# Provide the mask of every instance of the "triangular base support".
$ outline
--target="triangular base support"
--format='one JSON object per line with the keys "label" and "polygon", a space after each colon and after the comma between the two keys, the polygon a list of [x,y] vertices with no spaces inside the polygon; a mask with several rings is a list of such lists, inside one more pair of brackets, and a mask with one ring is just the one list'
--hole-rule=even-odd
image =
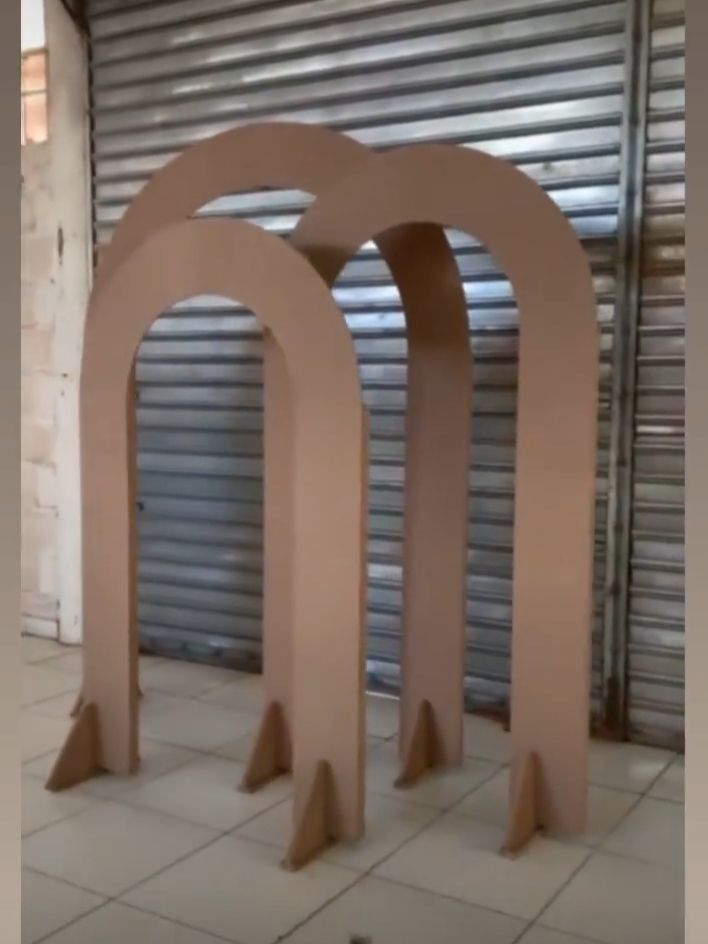
{"label": "triangular base support", "polygon": [[331,829],[334,783],[330,764],[325,761],[318,761],[308,798],[299,820],[296,824],[293,838],[282,865],[286,870],[293,871],[300,869],[311,861],[334,840]]}
{"label": "triangular base support", "polygon": [[[73,706],[70,712],[70,718],[77,718],[84,704],[84,697],[82,692],[80,691],[77,696]],[[138,684],[137,690],[138,698],[143,698],[143,692]]]}
{"label": "triangular base support", "polygon": [[509,820],[505,842],[501,851],[505,854],[516,854],[543,828],[539,813],[540,777],[541,773],[540,762],[536,754],[528,753],[521,760],[519,773],[510,800]]}
{"label": "triangular base support", "polygon": [[239,787],[241,791],[249,793],[254,792],[275,778],[291,771],[292,755],[288,727],[282,707],[278,702],[270,702],[266,709],[247,763],[245,772]]}
{"label": "triangular base support", "polygon": [[46,783],[46,789],[53,792],[63,790],[90,779],[100,772],[100,735],[97,706],[93,703],[88,703],[81,706],[68,736]]}
{"label": "triangular base support", "polygon": [[399,775],[395,782],[394,786],[398,788],[407,788],[413,786],[421,776],[439,764],[439,754],[433,706],[429,701],[423,700],[420,704],[412,736],[409,743],[407,754],[403,761]]}

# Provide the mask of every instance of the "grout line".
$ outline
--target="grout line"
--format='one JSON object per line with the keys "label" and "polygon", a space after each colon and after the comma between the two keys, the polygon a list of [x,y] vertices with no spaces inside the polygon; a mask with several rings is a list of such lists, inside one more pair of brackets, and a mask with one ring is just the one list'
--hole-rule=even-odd
{"label": "grout line", "polygon": [[[503,769],[509,765],[497,759],[477,757],[473,755],[464,755],[472,759],[476,759],[494,765],[495,769],[486,777],[458,798],[442,807],[434,807],[403,798],[407,802],[433,810],[438,810],[436,814],[416,831],[404,839],[393,849],[362,872],[334,863],[326,863],[351,872],[355,877],[353,881],[295,925],[284,935],[279,937],[277,941],[283,941],[292,937],[295,932],[312,920],[322,911],[368,877],[372,877],[373,873],[394,856],[405,846],[417,838],[428,829],[432,828],[448,813],[455,813],[456,808],[465,800],[491,781]],[[205,850],[226,836],[274,848],[273,844],[260,841],[247,836],[239,835],[238,831],[259,817],[264,815],[290,798],[282,797],[228,830],[216,830],[212,827],[205,827],[219,833],[207,842],[182,856],[145,878],[123,890],[119,896],[110,896],[104,902],[60,928],[56,929],[49,935],[39,940],[44,941],[109,903],[115,901],[124,906],[206,934],[210,934],[217,939],[233,944],[232,939],[216,935],[208,931],[131,904],[122,900],[124,896],[168,871],[172,868]],[[216,752],[245,734],[231,739],[223,744],[206,749],[190,747],[147,735],[147,738],[165,746],[192,752],[195,756],[185,761],[182,765],[151,778],[148,782],[151,783],[205,757],[213,757],[238,763],[243,763],[230,758],[226,758]],[[606,852],[600,846],[593,848],[583,847],[588,854],[568,879],[546,903],[536,917],[524,927],[515,941],[519,942],[538,921],[579,872],[601,851],[619,858],[629,858],[633,861],[645,861]],[[666,800],[660,797],[649,797],[649,792],[675,761],[677,755],[670,758],[651,782],[639,794],[625,790],[621,792],[631,792],[637,799],[603,839],[603,843],[610,837],[636,808],[644,798],[648,798],[676,804],[681,801]],[[478,908],[521,921],[526,919],[471,902],[377,875],[377,880],[412,889],[422,894],[458,902],[472,908]],[[91,794],[91,799],[96,799],[163,816],[194,826],[206,826],[204,824],[130,803],[127,796],[114,797]],[[154,694],[184,701],[196,701],[219,708],[226,707],[206,700],[205,696],[224,686],[220,684],[196,695],[177,694],[153,690]],[[101,895],[94,891],[45,873],[37,869],[29,869],[50,879],[64,883],[94,895]],[[36,834],[44,829],[79,815],[83,811],[79,811],[29,834],[26,838]],[[396,731],[387,736],[378,738],[382,744],[393,741],[396,737]],[[29,764],[53,753],[51,750],[24,762]],[[54,695],[26,707],[31,707],[59,697],[67,692]],[[31,665],[38,664],[60,657],[66,653],[58,653]],[[223,685],[233,685],[243,679],[235,679]],[[242,709],[234,709],[239,713],[249,714]],[[393,798],[390,793],[377,795]],[[376,744],[374,750],[382,745]],[[371,793],[378,794],[373,789]]]}
{"label": "grout line", "polygon": [[634,801],[617,822],[602,838],[598,845],[595,847],[594,851],[605,851],[603,848],[607,842],[618,830],[621,825],[623,825],[630,815],[634,812],[644,799],[644,795],[635,795]]}
{"label": "grout line", "polygon": [[328,899],[303,919],[299,921],[284,934],[280,935],[268,944],[279,944],[290,939],[301,928],[307,924],[328,907],[336,902],[337,900],[350,891],[357,885],[361,883],[368,873],[359,873],[352,882]]}
{"label": "grout line", "polygon": [[[24,840],[39,833],[78,817],[89,811],[95,806],[117,806],[135,812],[152,815],[158,818],[169,820],[193,827],[205,829],[213,833],[222,831],[206,824],[187,819],[173,814],[132,803],[125,802],[121,799],[90,794],[86,790],[69,795],[87,798],[87,803],[84,808],[61,818],[22,837]],[[81,788],[80,783],[76,787]]]}
{"label": "grout line", "polygon": [[672,805],[674,806],[685,807],[685,800],[678,800],[671,798],[648,794],[644,794],[641,798],[655,802]]}
{"label": "grout line", "polygon": [[61,748],[53,748],[36,756],[25,759],[22,763],[22,772],[28,776],[38,779],[44,779],[46,775],[34,774],[28,770],[24,772],[24,768],[29,765],[49,757],[50,755],[57,754]]}
{"label": "grout line", "polygon": [[[51,938],[81,921],[110,904],[116,904],[139,913],[158,918],[167,923],[195,931],[208,937],[212,937],[216,941],[222,941],[228,944],[240,944],[240,942],[232,938],[226,938],[219,934],[185,922],[176,918],[168,918],[157,912],[131,904],[113,896],[104,896],[105,900],[89,910],[74,918],[67,923],[55,929],[48,934],[36,940],[33,944],[43,944],[43,942],[51,942]],[[59,882],[84,891],[96,896],[97,894],[72,883],[64,882],[51,876],[46,876],[42,873],[38,873],[44,877],[51,878]]]}
{"label": "grout line", "polygon": [[22,634],[21,638],[36,639],[46,639],[47,642],[52,643],[59,647],[59,651],[41,657],[37,659],[25,660],[23,658],[22,668],[33,665],[37,665],[69,654],[73,652],[81,652],[81,646],[61,644],[58,640],[48,639],[45,637],[37,637],[26,634]]}
{"label": "grout line", "polygon": [[574,933],[566,931],[561,931],[552,927],[540,924],[536,921],[532,921],[521,933],[521,937],[515,939],[509,944],[523,944],[524,937],[532,930],[537,928],[543,931],[547,930],[568,938],[569,942],[578,942],[578,944],[607,944],[607,942],[585,936],[580,937]]}
{"label": "grout line", "polygon": [[[300,927],[312,919],[322,910],[377,869],[409,843],[435,824],[447,814],[454,811],[455,807],[490,781],[507,765],[486,761],[494,765],[494,769],[482,780],[463,794],[441,807],[433,807],[421,804],[413,804],[418,806],[422,806],[431,811],[436,810],[435,814],[416,831],[404,839],[393,849],[362,872],[334,863],[328,863],[351,872],[357,878],[334,896],[326,901],[317,909],[287,932],[286,938],[290,936]],[[167,871],[174,866],[186,860],[205,849],[225,836],[229,836],[259,845],[274,848],[274,844],[257,840],[247,836],[239,835],[238,831],[254,820],[270,811],[276,806],[288,801],[289,797],[282,797],[268,806],[255,813],[250,817],[228,830],[213,830],[219,834],[215,836],[210,841],[182,856],[151,875],[130,886],[120,893],[122,897]],[[525,920],[517,915],[510,915],[505,912],[492,909],[452,896],[442,895],[437,892],[389,879],[377,877],[377,880],[388,881],[417,891],[421,893],[444,898],[464,904],[470,907],[480,907],[488,911],[518,920]],[[99,798],[106,802],[122,805],[145,812],[163,816],[194,826],[204,825],[169,814],[132,804],[123,795],[116,798]],[[177,769],[197,761],[197,759],[191,759]],[[195,753],[205,756],[219,756],[197,751]],[[82,890],[95,894],[90,888]],[[391,799],[390,793],[381,795]],[[173,771],[167,771],[163,776],[167,776]],[[120,900],[115,897],[108,900]],[[47,876],[56,880],[55,876]],[[160,779],[159,775],[155,780]]]}
{"label": "grout line", "polygon": [[[401,880],[382,875],[372,875],[369,876],[379,881],[402,887],[426,895],[463,905],[472,909],[476,909],[510,919],[522,922],[529,922],[528,918],[520,915],[507,912],[449,894],[424,888]],[[384,859],[375,867],[377,868],[386,860]],[[533,923],[533,918],[529,925]]]}
{"label": "grout line", "polygon": [[[589,848],[590,855],[584,859],[580,866],[576,869],[549,900],[545,904],[535,918],[534,923],[538,922],[562,893],[589,862],[600,853],[609,854],[605,847],[608,840],[618,831],[620,827],[637,808],[646,797],[648,792],[674,760],[670,760],[647,786],[643,792],[631,794],[636,798],[615,825],[603,836],[598,844]],[[626,859],[630,861],[644,861],[631,857],[618,855],[614,853],[615,857]],[[617,791],[627,793],[631,791]]]}
{"label": "grout line", "polygon": [[[30,710],[54,700],[62,698],[70,694],[77,694],[79,690],[79,686],[74,684],[71,688],[58,692],[55,692],[51,695],[37,699],[27,703],[21,704],[20,708],[26,710]],[[64,673],[56,672],[55,674],[57,678],[61,678]],[[53,715],[48,715],[42,714],[42,717],[58,717]]]}
{"label": "grout line", "polygon": [[104,903],[111,901],[113,897],[86,887],[70,879],[62,877],[60,878],[55,875],[46,872],[34,865],[30,866],[26,864],[22,866],[22,870],[26,872],[30,872],[58,883],[66,885],[72,888],[104,899]]}
{"label": "grout line", "polygon": [[673,870],[673,866],[667,866],[657,861],[620,853],[607,849],[607,842],[618,832],[620,828],[645,800],[655,800],[668,803],[678,807],[682,804],[669,800],[664,801],[660,798],[652,797],[648,794],[668,768],[675,761],[671,760],[656,776],[648,785],[643,793],[636,795],[635,801],[627,810],[620,819],[607,833],[596,847],[594,851],[632,862],[637,862],[649,865],[657,865]]}
{"label": "grout line", "polygon": [[[648,796],[648,792],[674,760],[671,760],[649,784],[643,793],[635,794],[636,799],[614,826],[610,829],[597,846],[592,848],[590,854],[546,903],[534,919],[534,923],[538,923],[542,917],[549,909],[560,895],[591,860],[599,855],[609,855],[621,860],[649,865],[663,865],[656,862],[614,852],[606,849],[606,843],[619,829],[629,817]],[[668,871],[675,871],[671,866],[663,866]]]}
{"label": "grout line", "polygon": [[[528,922],[523,929],[524,933],[533,925],[534,921],[522,916],[505,911],[442,892],[429,889],[383,875],[373,874],[374,870],[384,863],[391,856],[386,856],[370,870],[362,874],[362,878],[369,877],[379,882],[386,883],[404,888],[432,898],[436,898],[462,905],[473,910],[478,910],[520,922]],[[402,846],[397,849],[391,855],[399,851]],[[410,838],[418,838],[415,836]],[[407,840],[402,845],[406,844]]]}
{"label": "grout line", "polygon": [[581,944],[607,944],[607,942],[593,937],[588,937],[587,935],[579,936],[572,932],[564,931],[534,922],[533,927],[537,927],[543,930],[549,930],[555,933],[565,935],[573,941],[577,941]]}
{"label": "grout line", "polygon": [[[165,816],[176,820],[186,825],[201,827],[219,833],[220,837],[231,836],[238,830],[247,825],[260,816],[265,814],[285,802],[292,801],[292,796],[283,796],[227,829],[210,825],[201,821],[190,819],[147,806],[136,801],[130,801],[130,791],[118,800],[111,800],[107,802],[115,802],[119,805],[123,805],[129,809],[158,816]],[[154,780],[148,781],[151,785],[162,777],[158,777]],[[169,772],[163,776],[169,776]],[[234,785],[234,793],[237,789]]]}
{"label": "grout line", "polygon": [[21,834],[21,841],[23,842],[54,826],[67,821],[76,817],[87,811],[97,800],[94,796],[83,794],[74,794],[72,795],[86,798],[86,805],[80,809],[63,815],[49,823]]}
{"label": "grout line", "polygon": [[[434,808],[438,811],[418,829],[400,842],[397,846],[374,863],[367,869],[359,873],[357,880],[326,901],[318,908],[288,931],[286,935],[277,939],[273,944],[286,940],[302,927],[315,918],[318,914],[367,878],[372,878],[411,889],[425,895],[442,898],[460,903],[472,908],[479,908],[496,914],[518,919],[518,917],[466,901],[415,886],[400,882],[386,877],[372,874],[403,848],[433,826],[453,809],[456,804],[479,789],[497,775],[499,768],[461,797],[442,807]],[[391,797],[385,794],[378,794],[385,796]]]}
{"label": "grout line", "polygon": [[[278,940],[284,941],[291,937],[298,930],[314,918],[318,914],[344,894],[368,877],[374,877],[373,872],[395,855],[403,848],[440,820],[459,801],[454,801],[442,808],[437,808],[437,813],[424,823],[420,828],[400,842],[395,848],[374,863],[367,869],[359,874],[358,879],[327,901],[302,921],[297,924],[283,937]],[[473,792],[498,773],[498,770],[491,773],[489,777],[472,789],[469,793]],[[377,880],[387,880],[376,876]],[[426,893],[435,895],[434,891]],[[464,904],[470,905],[469,901]],[[432,806],[427,808],[433,810]],[[416,889],[425,892],[426,890]]]}
{"label": "grout line", "polygon": [[[164,920],[179,924],[183,924],[193,930],[201,931],[206,934],[213,933],[201,928],[168,918],[156,912],[152,912],[145,909],[134,906],[122,900],[123,897],[148,882],[163,874],[171,868],[185,861],[191,857],[205,850],[227,836],[230,836],[230,831],[215,830],[209,827],[202,827],[209,829],[216,834],[207,841],[167,864],[155,872],[122,890],[117,894],[108,894],[81,885],[63,877],[60,878],[55,875],[45,872],[33,866],[25,866],[25,870],[33,872],[46,878],[67,885],[95,896],[103,897],[105,900],[92,911],[110,902],[114,902],[134,908],[136,910],[151,914]],[[196,824],[192,821],[184,820],[158,811],[141,809],[143,812],[172,819],[185,825],[198,826],[204,824]],[[239,942],[216,935],[217,939],[225,940],[230,944],[239,944]],[[245,825],[261,813],[258,813],[246,820],[241,825]],[[67,927],[74,923],[78,919],[74,919],[63,927]],[[59,928],[51,932],[53,935],[63,928]],[[115,801],[106,801],[110,803],[115,803]],[[136,809],[136,807],[128,807],[131,809]],[[87,913],[79,917],[85,917]],[[40,942],[35,942],[35,944],[40,944]],[[118,802],[117,805],[123,805]]]}
{"label": "grout line", "polygon": [[662,862],[608,850],[602,849],[597,849],[595,853],[606,857],[620,860],[626,863],[657,869],[669,874],[675,875],[683,873],[683,861],[676,865],[672,865]]}
{"label": "grout line", "polygon": [[137,906],[119,899],[112,899],[110,903],[114,903],[145,915],[158,918],[170,924],[176,925],[212,938],[216,941],[222,941],[226,944],[240,944],[242,943],[232,937],[227,938],[216,932],[207,930],[179,919],[172,917],[168,918],[164,915],[146,908]]}
{"label": "grout line", "polygon": [[648,797],[650,792],[673,764],[679,755],[675,754],[662,768],[659,772],[651,781],[647,786],[642,794],[643,797]]}
{"label": "grout line", "polygon": [[569,876],[545,902],[532,920],[532,924],[537,923],[541,917],[542,917],[577,876],[593,858],[596,854],[597,850],[584,847],[587,854]]}
{"label": "grout line", "polygon": [[[235,838],[232,834],[234,830],[246,825],[256,818],[279,804],[283,800],[279,800],[249,817],[237,826],[227,830],[216,830],[188,820],[183,820],[178,817],[169,817],[189,826],[202,826],[218,834],[207,842],[188,852],[158,870],[147,877],[140,880],[122,891],[118,897],[123,897],[148,882],[153,880],[173,867],[185,861],[194,855],[202,852],[225,837]],[[146,810],[142,808],[142,812],[158,815],[169,816],[153,810]]]}
{"label": "grout line", "polygon": [[444,814],[446,810],[440,810],[437,815],[427,822],[413,834],[405,839],[389,853],[373,864],[367,869],[357,873],[356,880],[333,896],[294,926],[283,936],[277,939],[273,944],[278,944],[278,941],[284,941],[292,937],[294,933],[358,884],[368,877],[373,877],[371,873],[407,844],[440,819]]}
{"label": "grout line", "polygon": [[532,930],[534,926],[534,922],[533,921],[526,924],[520,932],[509,944],[522,944],[524,938],[530,930]]}
{"label": "grout line", "polygon": [[32,944],[43,944],[43,942],[51,941],[51,938],[69,928],[85,918],[98,911],[105,906],[108,902],[104,901],[66,923],[53,930],[48,934],[37,939]]}

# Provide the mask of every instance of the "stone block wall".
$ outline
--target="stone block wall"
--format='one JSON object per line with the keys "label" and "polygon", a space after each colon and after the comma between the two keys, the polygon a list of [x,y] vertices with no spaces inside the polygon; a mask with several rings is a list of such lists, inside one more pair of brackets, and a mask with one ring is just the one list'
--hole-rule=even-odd
{"label": "stone block wall", "polygon": [[79,459],[78,390],[83,329],[91,272],[90,185],[88,150],[88,95],[86,44],[59,0],[46,0],[48,140],[21,147],[22,188],[21,199],[22,435],[22,547],[21,578],[23,631],[73,643],[81,640],[80,480]]}
{"label": "stone block wall", "polygon": [[57,540],[58,518],[56,461],[56,416],[57,382],[54,359],[55,309],[51,297],[58,278],[58,224],[50,171],[51,151],[48,142],[27,144],[21,148],[22,187],[21,194],[21,223],[22,417],[22,542],[21,577],[23,629],[45,636],[58,637],[59,597],[57,565]]}

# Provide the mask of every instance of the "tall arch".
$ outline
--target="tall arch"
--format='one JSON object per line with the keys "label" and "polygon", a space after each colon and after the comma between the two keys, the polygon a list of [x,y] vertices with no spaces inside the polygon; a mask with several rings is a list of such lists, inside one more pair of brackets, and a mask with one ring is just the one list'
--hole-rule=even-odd
{"label": "tall arch", "polygon": [[[477,151],[450,146],[418,145],[391,152],[334,186],[304,214],[291,239],[330,284],[349,258],[372,236],[396,226],[422,222],[457,228],[482,241],[513,284],[519,310],[520,332],[514,543],[511,727],[513,749],[511,814],[508,847],[519,847],[539,823],[550,829],[582,831],[585,822],[591,638],[593,540],[598,380],[598,336],[593,286],[588,260],[568,220],[538,185],[511,164]],[[431,685],[445,685],[444,678],[431,678],[424,660],[436,643],[430,626],[419,625],[403,640],[403,662],[408,680],[425,677]],[[414,711],[405,689],[402,694],[403,713]]]}
{"label": "tall arch", "polygon": [[[459,765],[462,758],[468,486],[472,385],[472,354],[470,350],[466,303],[455,259],[439,227],[408,226],[377,235],[378,246],[400,291],[408,335],[408,394],[406,434],[402,636],[420,638],[415,626],[435,626],[436,647],[425,646],[427,678],[403,676],[401,686],[414,704],[429,700],[436,735],[421,752],[414,750],[414,722],[407,712],[401,719],[402,780],[409,782],[433,764]],[[234,128],[188,148],[156,173],[130,204],[99,261],[95,291],[99,293],[115,269],[147,236],[168,224],[188,218],[202,206],[225,194],[263,187],[301,189],[321,199],[337,181],[380,157],[350,137],[313,125],[276,122]],[[290,765],[290,567],[289,545],[281,536],[291,529],[292,501],[287,458],[292,452],[292,418],[288,415],[285,371],[278,350],[266,337],[264,348],[265,400],[265,450],[274,460],[265,464],[264,544],[264,679],[268,704],[243,785],[253,789]],[[435,678],[447,680],[445,685],[427,684]]]}
{"label": "tall arch", "polygon": [[[84,607],[84,704],[47,784],[54,790],[90,776],[99,767],[122,775],[134,771],[138,762],[138,734],[135,582],[132,378],[134,357],[143,334],[160,312],[184,298],[212,292],[247,305],[270,331],[283,352],[297,432],[294,450],[292,545],[294,697],[298,750],[294,760],[296,830],[291,860],[296,865],[326,837],[356,839],[363,832],[363,664],[367,455],[367,439],[355,351],[344,321],[327,288],[305,259],[279,238],[249,224],[233,220],[187,221],[162,228],[117,266],[92,299],[85,334],[81,386]],[[326,818],[313,826],[310,815],[312,791],[317,794],[325,782]],[[319,664],[327,666],[314,685],[306,683]]]}

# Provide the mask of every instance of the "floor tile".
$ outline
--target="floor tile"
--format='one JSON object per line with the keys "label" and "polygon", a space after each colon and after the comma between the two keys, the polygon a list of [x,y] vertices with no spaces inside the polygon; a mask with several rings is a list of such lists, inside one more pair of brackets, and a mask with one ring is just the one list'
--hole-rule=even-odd
{"label": "floor tile", "polygon": [[499,769],[498,765],[489,761],[467,758],[459,768],[450,768],[431,771],[419,779],[413,786],[405,788],[395,788],[394,783],[399,771],[398,746],[396,740],[382,742],[369,750],[366,769],[367,787],[369,791],[433,807],[442,810],[451,806],[494,774]]}
{"label": "floor tile", "polygon": [[23,664],[34,663],[42,661],[56,656],[66,652],[66,648],[56,641],[39,637],[23,635],[21,641]]}
{"label": "floor tile", "polygon": [[93,801],[90,796],[76,791],[65,791],[54,793],[47,790],[41,780],[25,775],[22,779],[21,795],[22,813],[22,835],[26,836],[80,812],[90,806]]}
{"label": "floor tile", "polygon": [[71,721],[67,718],[62,720],[44,715],[33,710],[22,710],[20,717],[20,732],[22,759],[23,763],[30,761],[57,750],[62,746],[69,731]]}
{"label": "floor tile", "polygon": [[[373,795],[369,795],[366,800],[366,836],[358,842],[337,843],[322,856],[323,860],[358,871],[367,871],[416,834],[439,814],[434,809],[392,798]],[[284,850],[292,839],[292,803],[288,800],[269,810],[236,831],[238,835],[277,846]]]}
{"label": "floor tile", "polygon": [[221,757],[243,763],[247,762],[251,755],[254,743],[258,723],[256,719],[253,731],[247,733],[214,749],[213,753]]}
{"label": "floor tile", "polygon": [[680,756],[674,761],[656,781],[649,792],[648,796],[680,803],[684,803],[685,793],[685,768],[684,757]]}
{"label": "floor tile", "polygon": [[[590,785],[588,789],[588,827],[584,836],[572,837],[556,837],[593,846],[598,845],[621,821],[638,801],[637,794]],[[509,792],[509,768],[503,768],[492,778],[468,795],[454,808],[454,812],[469,816],[475,819],[495,825],[502,829],[506,828],[509,812],[508,806]]]}
{"label": "floor tile", "polygon": [[139,665],[141,671],[146,668],[152,666],[157,665],[163,662],[168,661],[165,657],[141,652],[139,656]]}
{"label": "floor tile", "polygon": [[357,873],[317,860],[299,872],[288,872],[281,867],[281,854],[278,849],[231,836],[226,836],[130,892],[125,899],[136,906],[244,944],[271,944],[355,881]]}
{"label": "floor tile", "polygon": [[140,677],[141,685],[144,691],[156,691],[183,697],[197,697],[233,681],[240,677],[240,673],[223,668],[174,660],[164,660],[156,664],[141,669]]}
{"label": "floor tile", "polygon": [[326,907],[286,939],[287,944],[348,944],[356,936],[373,944],[478,944],[513,944],[524,926],[520,920],[470,905],[379,879],[367,877]]}
{"label": "floor tile", "polygon": [[534,925],[519,940],[518,944],[596,944],[587,939],[571,935],[538,925]]}
{"label": "floor tile", "polygon": [[496,762],[502,764],[510,763],[511,757],[511,734],[504,730],[501,721],[470,714],[465,714],[463,732],[464,740],[464,751],[466,755]]}
{"label": "floor tile", "polygon": [[234,680],[211,689],[202,695],[200,699],[208,703],[260,717],[265,709],[266,702],[262,676],[254,674],[237,674]]}
{"label": "floor tile", "polygon": [[22,706],[28,706],[40,701],[45,700],[64,693],[78,690],[78,683],[74,677],[61,672],[53,671],[42,663],[23,666],[22,672]]}
{"label": "floor tile", "polygon": [[683,878],[680,872],[660,866],[597,852],[571,881],[541,917],[539,923],[605,944],[683,944]]}
{"label": "floor tile", "polygon": [[399,726],[399,699],[387,696],[368,693],[366,697],[366,734],[372,736],[382,738],[388,738],[398,734]]}
{"label": "floor tile", "polygon": [[241,793],[237,788],[244,774],[243,764],[218,757],[202,755],[196,760],[125,793],[122,798],[126,802],[207,826],[220,831],[229,831],[289,796],[292,790],[291,777],[278,778],[254,793]]}
{"label": "floor tile", "polygon": [[152,739],[196,750],[211,751],[254,729],[254,716],[216,705],[207,703],[202,700],[177,698],[163,695],[156,699],[146,695],[141,710],[141,731],[143,735]]}
{"label": "floor tile", "polygon": [[140,765],[135,775],[119,776],[111,774],[105,774],[88,782],[85,787],[91,792],[109,798],[113,797],[119,799],[130,792],[152,782],[156,779],[200,758],[203,755],[191,750],[145,738],[141,738]]}
{"label": "floor tile", "polygon": [[23,861],[30,867],[90,890],[111,896],[119,894],[208,842],[217,835],[211,830],[152,812],[133,808],[106,801],[98,801],[85,811],[30,836],[23,844]]}
{"label": "floor tile", "polygon": [[150,915],[123,904],[111,902],[47,939],[46,944],[127,944],[131,942],[138,944],[219,944],[222,940],[200,931],[176,924],[160,917]]}
{"label": "floor tile", "polygon": [[684,861],[684,805],[664,800],[660,800],[644,797],[603,844],[603,850],[682,870]]}
{"label": "floor tile", "polygon": [[454,814],[446,814],[412,840],[375,870],[374,874],[522,918],[533,919],[589,855],[587,848],[562,843],[543,837],[536,837],[519,856],[512,858],[500,854],[505,832],[497,827]]}
{"label": "floor tile", "polygon": [[33,711],[37,713],[60,719],[71,719],[71,713],[77,701],[78,695],[78,689],[75,687],[67,691],[36,703],[31,706]]}
{"label": "floor tile", "polygon": [[643,794],[676,756],[670,752],[660,749],[631,744],[591,740],[589,755],[589,779],[592,784]]}
{"label": "floor tile", "polygon": [[[83,653],[80,646],[60,646],[53,657],[42,660],[41,667],[73,676],[80,681],[83,671]],[[166,660],[144,655],[139,655],[139,672],[140,676],[149,669],[153,669],[165,662]]]}
{"label": "floor tile", "polygon": [[[257,720],[253,730],[229,742],[214,749],[213,753],[217,755],[228,759],[246,763],[251,755],[257,731]],[[372,749],[384,743],[383,739],[374,737],[368,737],[367,742],[368,748]]]}
{"label": "floor tile", "polygon": [[64,651],[56,657],[44,663],[43,666],[53,671],[59,671],[73,676],[80,679],[83,673],[83,655],[81,647],[64,647]]}
{"label": "floor tile", "polygon": [[28,870],[22,870],[22,944],[33,944],[48,935],[102,904],[104,898]]}

